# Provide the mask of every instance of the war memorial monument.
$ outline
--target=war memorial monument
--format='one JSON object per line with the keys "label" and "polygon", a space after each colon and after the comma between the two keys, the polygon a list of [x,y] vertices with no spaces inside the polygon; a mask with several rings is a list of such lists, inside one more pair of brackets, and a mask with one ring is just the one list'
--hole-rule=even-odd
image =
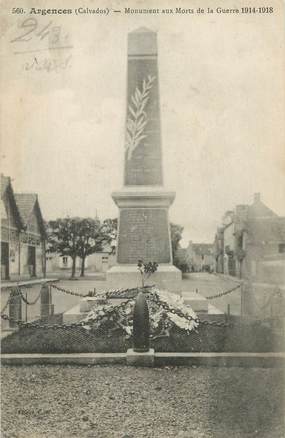
{"label": "war memorial monument", "polygon": [[124,163],[124,184],[122,190],[111,193],[112,197],[119,209],[119,215],[117,249],[117,264],[107,271],[107,280],[108,287],[122,288],[139,286],[139,277],[137,264],[140,259],[145,262],[154,261],[159,264],[158,270],[151,278],[151,282],[162,288],[174,292],[181,292],[181,272],[173,265],[168,211],[175,198],[175,193],[166,190],[164,186],[161,136],[158,63],[157,33],[145,28],[140,28],[128,34],[127,108],[126,114],[125,150]]}

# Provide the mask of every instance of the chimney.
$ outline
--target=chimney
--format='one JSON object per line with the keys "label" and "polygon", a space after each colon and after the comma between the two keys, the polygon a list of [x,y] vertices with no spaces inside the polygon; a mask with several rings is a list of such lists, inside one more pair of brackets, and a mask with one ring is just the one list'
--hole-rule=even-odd
{"label": "chimney", "polygon": [[259,202],[261,201],[261,197],[260,193],[255,193],[254,196],[254,203]]}

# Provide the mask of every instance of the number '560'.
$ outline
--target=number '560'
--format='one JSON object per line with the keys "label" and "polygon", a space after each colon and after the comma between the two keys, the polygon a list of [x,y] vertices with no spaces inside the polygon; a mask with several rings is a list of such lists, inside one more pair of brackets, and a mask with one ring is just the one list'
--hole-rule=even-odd
{"label": "number '560'", "polygon": [[24,9],[22,8],[12,8],[12,14],[24,14]]}

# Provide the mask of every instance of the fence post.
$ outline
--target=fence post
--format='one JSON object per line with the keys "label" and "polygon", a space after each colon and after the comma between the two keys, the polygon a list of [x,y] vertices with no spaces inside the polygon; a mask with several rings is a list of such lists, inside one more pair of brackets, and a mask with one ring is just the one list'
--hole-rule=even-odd
{"label": "fence post", "polygon": [[41,298],[40,296],[41,304],[41,318],[45,318],[49,317],[50,313],[50,292],[49,287],[47,283],[46,283],[42,285],[41,290]]}
{"label": "fence post", "polygon": [[252,289],[250,280],[246,279],[241,283],[240,287],[241,299],[241,319],[244,319],[250,317],[248,316],[252,314]]}
{"label": "fence post", "polygon": [[17,328],[17,324],[14,320],[18,320],[22,321],[22,301],[21,297],[16,289],[13,288],[10,293],[9,314],[9,316],[11,319],[9,323],[10,328]]}
{"label": "fence post", "polygon": [[149,327],[149,312],[148,307],[145,296],[141,291],[137,297],[135,303],[133,321],[133,341],[134,351],[140,353],[149,351],[149,336],[150,332]]}
{"label": "fence post", "polygon": [[273,333],[279,335],[284,336],[284,320],[285,300],[281,290],[277,287],[271,297],[270,303],[271,325],[271,326]]}
{"label": "fence post", "polygon": [[28,320],[28,306],[27,301],[28,297],[27,295],[27,291],[25,291],[25,297],[26,301],[25,306],[25,322],[29,321]]}
{"label": "fence post", "polygon": [[240,284],[240,290],[239,288],[240,294],[240,319],[242,319],[243,315],[243,283]]}
{"label": "fence post", "polygon": [[47,284],[49,291],[49,316],[53,316],[54,314],[54,304],[52,302],[52,287],[48,284]]}

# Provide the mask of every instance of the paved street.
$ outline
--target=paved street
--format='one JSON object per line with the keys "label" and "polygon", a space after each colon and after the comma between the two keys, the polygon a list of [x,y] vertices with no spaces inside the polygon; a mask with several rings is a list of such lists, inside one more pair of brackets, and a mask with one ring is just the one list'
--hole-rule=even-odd
{"label": "paved street", "polygon": [[[224,292],[237,286],[238,284],[230,279],[218,275],[206,273],[190,273],[192,274],[187,274],[187,278],[184,278],[182,282],[182,290],[184,291],[197,292],[202,295],[206,297],[212,296],[222,292]],[[240,287],[231,293],[221,297],[208,301],[213,305],[222,311],[227,313],[227,307],[229,303],[230,309],[231,314],[236,315],[240,315],[240,303],[241,305]]]}
{"label": "paved street", "polygon": [[[228,290],[236,285],[232,280],[222,278],[214,274],[202,273],[187,274],[187,278],[184,278],[182,282],[182,291],[196,292],[206,297]],[[75,280],[71,280],[67,276],[71,273],[66,273],[67,278],[63,278],[56,284],[62,288],[83,294],[87,293],[95,288],[97,292],[103,291],[107,289],[107,285],[102,274],[98,275],[87,276],[83,279],[79,278]],[[224,312],[227,312],[227,305],[230,304],[231,313],[236,315],[240,313],[240,290],[238,289],[232,293],[210,301],[213,305]],[[81,298],[60,292],[52,289],[52,299],[55,309],[55,313],[60,313],[69,309],[80,302]],[[40,289],[40,285],[34,285],[28,292],[28,299],[33,300],[38,294]],[[3,299],[2,308],[6,301],[6,295]],[[53,278],[58,276],[54,273]]]}
{"label": "paved street", "polygon": [[[235,287],[238,284],[229,279],[225,279],[213,274],[203,273],[193,273],[187,275],[187,278],[184,278],[182,282],[182,291],[196,292],[206,297],[220,293]],[[90,276],[85,279],[80,279],[72,281],[68,279],[61,280],[59,284],[61,287],[82,293],[87,293],[95,288],[99,292],[107,289],[106,281],[94,279]],[[236,315],[240,314],[240,288],[235,291],[222,297],[210,301],[213,305],[224,312],[227,312],[227,305],[230,304],[231,313]],[[53,301],[57,312],[61,312],[71,307],[79,302],[80,298],[53,291]]]}
{"label": "paved street", "polygon": [[[205,297],[213,295],[230,289],[236,285],[232,280],[224,279],[214,274],[202,273],[192,273],[187,275],[182,282],[182,290],[187,292],[197,292]],[[87,293],[95,288],[98,293],[107,289],[106,281],[102,279],[102,274],[93,276],[88,276],[83,279],[79,278],[75,280],[71,280],[68,278],[63,278],[56,284],[62,288],[83,294]],[[236,315],[240,314],[240,290],[238,289],[232,293],[210,301],[210,303],[223,312],[227,312],[227,305],[230,304],[231,313]],[[79,303],[81,298],[63,293],[52,288],[52,300],[55,309],[55,313],[60,313],[69,309]],[[40,291],[40,285],[36,285],[27,290],[29,300],[33,301]],[[35,313],[37,316],[39,313],[39,301],[37,306],[28,306],[29,315]],[[8,292],[2,292],[2,306],[3,308],[8,298]],[[58,277],[54,273],[53,278]]]}

